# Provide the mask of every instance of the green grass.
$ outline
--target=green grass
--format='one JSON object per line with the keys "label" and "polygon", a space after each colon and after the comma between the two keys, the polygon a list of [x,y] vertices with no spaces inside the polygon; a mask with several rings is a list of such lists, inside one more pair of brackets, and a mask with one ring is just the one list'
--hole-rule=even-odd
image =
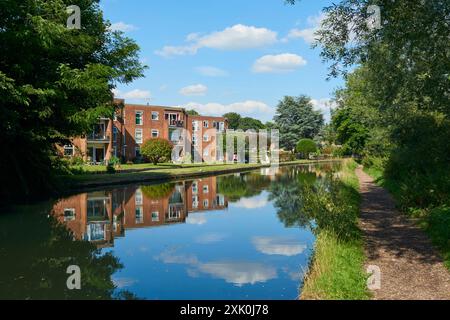
{"label": "green grass", "polygon": [[[450,271],[450,207],[444,204],[434,207],[426,208],[410,207],[403,210],[410,216],[417,219],[419,226],[423,228],[442,255],[446,266]],[[391,181],[384,178],[382,168],[368,167],[370,168],[364,168],[365,172],[374,178],[378,184],[388,190],[393,196],[399,206],[400,206],[402,197],[402,189],[400,185],[394,181]]]}
{"label": "green grass", "polygon": [[311,262],[310,269],[303,285],[301,299],[329,300],[365,300],[370,298],[370,294],[367,288],[367,276],[364,270],[365,257],[361,233],[358,228],[359,211],[360,205],[359,184],[355,173],[356,163],[352,160],[345,163],[339,177],[336,194],[326,206],[329,217],[325,216],[325,220],[329,218],[334,223],[318,231],[315,246],[314,256]]}

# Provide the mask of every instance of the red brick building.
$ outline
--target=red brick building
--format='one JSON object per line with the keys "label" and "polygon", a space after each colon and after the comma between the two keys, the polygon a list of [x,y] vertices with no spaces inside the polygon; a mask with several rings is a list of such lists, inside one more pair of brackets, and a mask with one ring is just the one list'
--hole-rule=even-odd
{"label": "red brick building", "polygon": [[146,140],[154,138],[161,138],[171,141],[176,148],[177,157],[181,158],[188,154],[196,155],[197,161],[210,161],[221,160],[216,158],[217,153],[215,133],[225,131],[228,127],[227,119],[220,117],[189,116],[183,108],[145,105],[125,104],[124,100],[115,99],[118,109],[113,119],[101,118],[91,131],[82,137],[74,138],[72,144],[59,147],[60,153],[67,157],[80,157],[90,163],[102,163],[114,156],[126,161],[134,161],[140,158],[140,147]]}

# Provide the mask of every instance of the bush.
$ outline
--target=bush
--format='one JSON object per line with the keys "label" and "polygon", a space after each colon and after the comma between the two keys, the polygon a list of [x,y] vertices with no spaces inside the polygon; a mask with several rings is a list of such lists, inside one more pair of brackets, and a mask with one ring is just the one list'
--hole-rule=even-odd
{"label": "bush", "polygon": [[121,160],[117,157],[113,156],[113,158],[112,156],[108,163],[109,164],[113,166],[116,166],[121,164]]}
{"label": "bush", "polygon": [[82,157],[78,156],[71,157],[69,161],[71,166],[80,166],[84,165],[84,161]]}
{"label": "bush", "polygon": [[310,153],[314,153],[317,152],[317,146],[315,142],[313,140],[309,139],[303,139],[299,141],[296,147],[296,151],[301,154],[303,158],[308,158]]}
{"label": "bush", "polygon": [[156,165],[167,161],[171,159],[173,144],[167,140],[160,138],[156,138],[145,141],[141,148],[141,154],[153,164]]}
{"label": "bush", "polygon": [[106,170],[108,174],[115,174],[116,172],[116,170],[114,166],[110,161],[107,166]]}

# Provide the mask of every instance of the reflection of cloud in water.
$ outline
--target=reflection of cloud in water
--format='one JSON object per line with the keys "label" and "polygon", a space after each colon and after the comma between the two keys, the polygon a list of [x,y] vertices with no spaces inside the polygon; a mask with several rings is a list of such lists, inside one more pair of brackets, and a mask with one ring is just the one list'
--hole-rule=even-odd
{"label": "reflection of cloud in water", "polygon": [[117,278],[113,279],[113,281],[114,285],[119,289],[126,288],[124,287],[129,287],[133,285],[138,282],[137,280],[130,278]]}
{"label": "reflection of cloud in water", "polygon": [[260,195],[255,197],[249,198],[243,198],[238,201],[232,205],[238,208],[252,209],[256,209],[265,207],[269,202],[266,194],[262,194]]}
{"label": "reflection of cloud in water", "polygon": [[292,238],[274,237],[254,237],[252,241],[258,251],[265,254],[270,255],[274,255],[293,256],[298,255],[304,252],[307,247],[305,244],[299,244],[297,240]]}
{"label": "reflection of cloud in water", "polygon": [[209,233],[207,234],[201,235],[195,238],[195,242],[199,243],[200,244],[207,244],[216,243],[221,241],[225,239],[227,236],[226,234],[216,233]]}
{"label": "reflection of cloud in water", "polygon": [[277,273],[275,268],[259,263],[237,262],[211,262],[209,263],[204,263],[199,265],[199,269],[203,272],[225,280],[226,282],[241,286],[247,284],[254,284],[260,282],[265,282],[277,277]]}
{"label": "reflection of cloud in water", "polygon": [[186,222],[187,224],[202,225],[206,223],[207,221],[205,214],[201,213],[194,213],[196,214],[191,214],[187,217]]}
{"label": "reflection of cloud in water", "polygon": [[201,263],[195,255],[185,254],[177,254],[173,248],[162,253],[154,259],[167,264],[178,264],[187,265],[187,274],[191,277],[198,278],[201,273],[210,275],[214,277],[222,279],[237,286],[242,286],[248,284],[253,284],[266,281],[277,278],[277,272],[274,267],[259,263],[249,262],[239,262],[229,261]]}

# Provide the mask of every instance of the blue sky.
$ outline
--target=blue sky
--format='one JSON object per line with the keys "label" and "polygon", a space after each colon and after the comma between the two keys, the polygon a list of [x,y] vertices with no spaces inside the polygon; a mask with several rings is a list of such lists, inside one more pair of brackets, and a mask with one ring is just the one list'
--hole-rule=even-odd
{"label": "blue sky", "polygon": [[141,58],[149,67],[144,77],[127,86],[117,87],[117,96],[124,98],[131,103],[146,103],[171,106],[181,106],[210,115],[220,115],[226,112],[236,112],[265,121],[272,120],[278,101],[285,95],[307,94],[312,98],[317,109],[329,111],[328,100],[335,89],[343,84],[341,79],[326,80],[328,67],[321,61],[319,49],[310,49],[314,30],[320,22],[322,8],[332,2],[323,0],[304,0],[294,6],[285,5],[283,0],[193,0],[187,1],[139,0],[103,0],[101,4],[106,19],[110,20],[114,28],[123,31],[141,46]]}

